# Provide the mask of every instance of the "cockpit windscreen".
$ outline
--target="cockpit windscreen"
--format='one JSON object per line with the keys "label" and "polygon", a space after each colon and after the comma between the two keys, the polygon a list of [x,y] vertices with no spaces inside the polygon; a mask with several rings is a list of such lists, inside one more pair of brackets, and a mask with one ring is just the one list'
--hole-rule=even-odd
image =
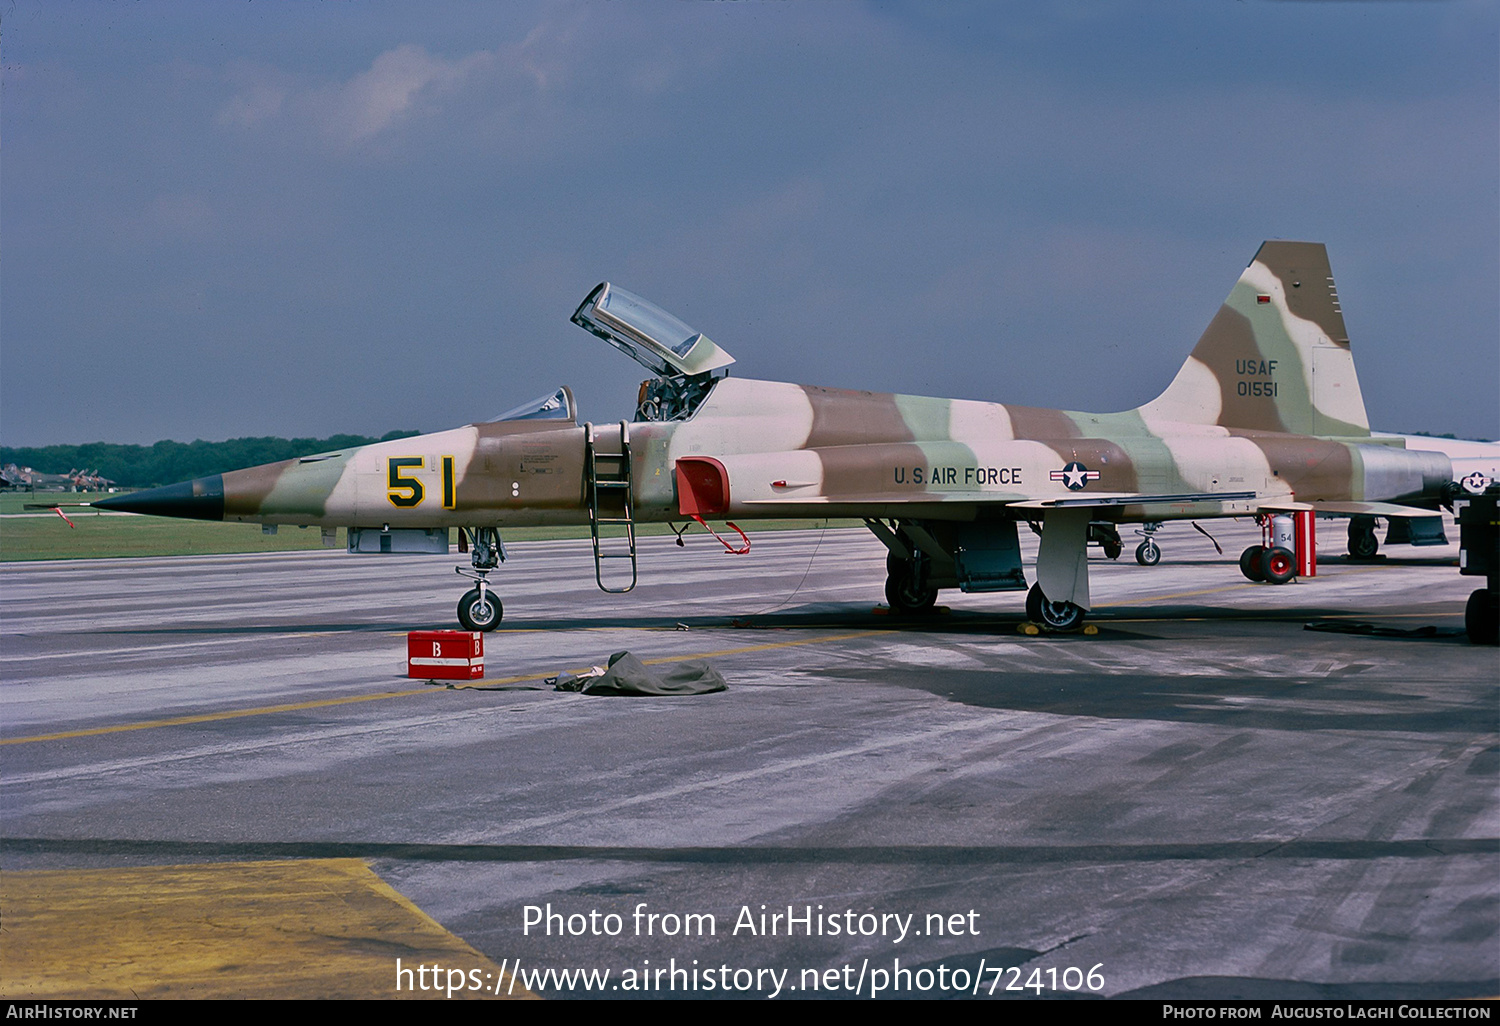
{"label": "cockpit windscreen", "polygon": [[576,404],[570,389],[564,386],[551,393],[522,404],[494,418],[493,421],[539,420],[576,421]]}

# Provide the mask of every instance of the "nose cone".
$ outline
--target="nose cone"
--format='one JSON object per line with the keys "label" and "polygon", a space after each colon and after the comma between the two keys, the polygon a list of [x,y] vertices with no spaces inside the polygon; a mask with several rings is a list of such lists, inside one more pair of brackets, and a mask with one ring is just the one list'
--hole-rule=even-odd
{"label": "nose cone", "polygon": [[224,506],[224,490],[222,474],[177,484],[109,497],[91,503],[92,507],[106,510],[159,516],[218,521],[223,520]]}

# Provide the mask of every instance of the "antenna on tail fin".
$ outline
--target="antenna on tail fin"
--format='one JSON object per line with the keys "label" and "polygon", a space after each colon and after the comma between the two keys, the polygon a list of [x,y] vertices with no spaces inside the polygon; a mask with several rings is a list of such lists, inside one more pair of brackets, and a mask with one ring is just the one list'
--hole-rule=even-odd
{"label": "antenna on tail fin", "polygon": [[1155,400],[1138,409],[1148,425],[1164,422],[1216,425],[1232,428],[1344,437],[1365,437],[1370,432],[1340,303],[1323,243],[1268,241],[1264,242],[1168,388]]}

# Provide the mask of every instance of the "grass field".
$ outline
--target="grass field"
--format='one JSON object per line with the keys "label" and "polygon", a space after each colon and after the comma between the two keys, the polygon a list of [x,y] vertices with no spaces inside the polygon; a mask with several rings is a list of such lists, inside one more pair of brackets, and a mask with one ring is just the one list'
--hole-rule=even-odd
{"label": "grass field", "polygon": [[[265,535],[259,525],[104,514],[86,509],[63,509],[75,527],[71,527],[55,514],[20,516],[26,503],[86,502],[97,495],[61,493],[7,493],[0,496],[0,561],[100,558],[291,551],[321,548],[321,532],[316,528],[280,527],[275,535]],[[588,527],[513,528],[502,533],[506,541],[516,541],[589,537]],[[858,520],[805,521],[777,520],[744,525],[749,532],[814,527],[861,527]],[[637,529],[638,536],[660,536],[672,533],[666,524],[640,524]],[[345,547],[345,531],[339,529],[336,548]],[[694,524],[688,533],[702,533]],[[737,541],[732,531],[725,536]]]}

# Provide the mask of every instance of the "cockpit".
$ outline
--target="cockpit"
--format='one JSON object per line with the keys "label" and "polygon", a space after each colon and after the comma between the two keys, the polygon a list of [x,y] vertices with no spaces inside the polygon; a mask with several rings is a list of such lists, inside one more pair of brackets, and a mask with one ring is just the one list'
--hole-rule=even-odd
{"label": "cockpit", "polygon": [[[702,334],[644,299],[605,282],[593,289],[570,319],[640,363],[656,376],[641,382],[635,417],[636,421],[666,421],[687,419],[695,412],[720,378],[726,376],[734,358]],[[492,421],[577,421],[577,406],[571,390],[564,386],[496,416]]]}
{"label": "cockpit", "polygon": [[664,421],[690,418],[719,378],[726,376],[735,359],[700,332],[642,298],[605,282],[591,291],[570,320],[630,356],[657,376],[641,383],[636,414],[638,421]]}
{"label": "cockpit", "polygon": [[563,385],[554,392],[526,402],[493,418],[492,421],[551,421],[555,420],[576,422],[577,411],[576,402],[570,389]]}

